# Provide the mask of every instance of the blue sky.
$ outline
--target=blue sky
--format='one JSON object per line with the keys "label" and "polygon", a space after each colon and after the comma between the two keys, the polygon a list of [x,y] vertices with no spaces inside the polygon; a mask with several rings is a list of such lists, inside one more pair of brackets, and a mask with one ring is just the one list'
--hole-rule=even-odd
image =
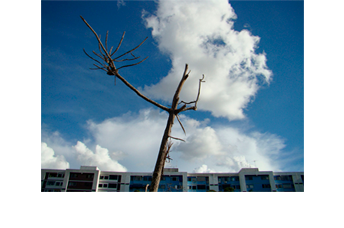
{"label": "blue sky", "polygon": [[109,45],[116,46],[125,30],[126,34],[119,53],[123,53],[137,45],[147,36],[147,41],[134,53],[138,56],[149,57],[143,64],[120,70],[120,74],[148,96],[168,106],[187,62],[191,71],[190,77],[184,86],[181,99],[187,101],[193,100],[197,94],[198,79],[205,74],[198,111],[184,112],[181,118],[186,131],[185,136],[177,122],[174,126],[173,135],[186,139],[186,143],[175,141],[171,153],[172,161],[166,165],[190,172],[235,172],[244,167],[257,167],[261,170],[286,171],[304,171],[304,143],[304,42],[303,1],[280,2],[270,1],[215,1],[193,1],[183,8],[183,2],[126,1],[122,5],[114,1],[96,2],[82,2],[78,1],[60,2],[43,1],[41,11],[41,68],[41,82],[42,168],[77,168],[81,165],[97,165],[102,170],[151,172],[154,167],[160,142],[168,116],[140,98],[118,80],[115,86],[113,77],[109,77],[104,71],[89,70],[93,63],[83,52],[83,47],[89,53],[98,50],[96,38],[78,16],[83,16],[103,39],[109,29]]}

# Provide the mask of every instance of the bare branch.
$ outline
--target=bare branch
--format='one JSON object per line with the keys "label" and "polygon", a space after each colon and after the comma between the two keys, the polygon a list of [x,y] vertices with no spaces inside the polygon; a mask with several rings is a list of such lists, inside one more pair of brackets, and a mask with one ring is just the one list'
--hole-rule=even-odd
{"label": "bare branch", "polygon": [[170,160],[168,161],[172,160],[174,160],[170,158],[169,153],[171,148],[173,144],[170,140],[167,146],[165,155],[165,159],[164,159],[166,163],[166,159]]}
{"label": "bare branch", "polygon": [[[112,49],[113,49],[113,45],[110,49],[109,53],[111,53]],[[111,56],[111,55],[110,54],[110,56]]]}
{"label": "bare branch", "polygon": [[139,56],[131,59],[115,60],[113,61],[117,62],[130,61],[135,60],[141,57]]}
{"label": "bare branch", "polygon": [[106,62],[105,57],[104,59],[104,55],[102,56],[95,52],[95,51],[91,51],[100,58],[105,62]]}
{"label": "bare branch", "polygon": [[150,99],[145,96],[140,92],[133,86],[121,76],[117,71],[112,72],[114,71],[108,71],[108,75],[109,74],[109,72],[113,73],[111,74],[117,76],[122,82],[132,90],[139,96],[145,100],[161,109],[166,111],[169,112],[172,110]]}
{"label": "bare branch", "polygon": [[[107,46],[108,36],[108,30],[106,34],[105,45],[107,51],[108,49],[108,44]],[[111,52],[110,51],[110,53],[111,53]]]}
{"label": "bare branch", "polygon": [[140,62],[129,65],[122,66],[118,68],[118,70],[122,68],[128,67],[140,64],[141,63],[147,59],[149,57],[147,56],[146,58],[141,61]]}
{"label": "bare branch", "polygon": [[111,59],[110,55],[108,53],[102,43],[96,32],[94,30],[87,22],[82,16],[80,16],[81,18],[88,27],[89,27],[96,37],[98,41],[99,45],[101,45],[101,46],[103,50],[106,54],[109,59]]}
{"label": "bare branch", "polygon": [[95,61],[104,66],[102,63],[97,60],[93,58],[89,55],[88,54],[85,50],[86,49],[83,49],[84,53],[90,58]]}
{"label": "bare branch", "polygon": [[139,45],[127,52],[119,56],[114,59],[115,60],[123,56],[125,56],[125,55],[130,53],[135,50],[139,47],[146,41],[148,37],[146,37]]}
{"label": "bare branch", "polygon": [[183,130],[185,135],[186,135],[186,132],[179,118],[178,114],[177,113],[176,117],[179,123]]}
{"label": "bare branch", "polygon": [[[177,114],[184,111],[191,110],[197,110],[197,104],[199,99],[201,87],[201,83],[204,82],[205,82],[204,79],[204,73],[202,76],[202,79],[199,80],[199,87],[197,96],[196,100],[191,102],[186,102],[182,101],[178,104],[184,103],[184,104],[181,108],[177,109],[175,113],[177,113]],[[187,103],[188,104],[192,104],[190,103],[194,103],[195,105],[191,107],[186,108]]]}
{"label": "bare branch", "polygon": [[[121,39],[116,49],[111,55],[111,56],[117,52],[120,47],[122,42],[124,38],[125,33],[124,31]],[[111,51],[110,52],[111,54]]]}
{"label": "bare branch", "polygon": [[96,65],[97,64],[92,64],[97,67],[97,69],[95,68],[90,68],[91,70],[95,70],[99,69],[103,70],[107,72],[107,69],[106,71],[104,66],[103,68]]}
{"label": "bare branch", "polygon": [[185,141],[185,140],[175,137],[169,136],[167,137],[178,140],[186,142]]}
{"label": "bare branch", "polygon": [[101,47],[102,46],[98,43],[99,50],[103,57],[98,56],[101,58],[107,63],[108,63],[106,55],[102,52]]}

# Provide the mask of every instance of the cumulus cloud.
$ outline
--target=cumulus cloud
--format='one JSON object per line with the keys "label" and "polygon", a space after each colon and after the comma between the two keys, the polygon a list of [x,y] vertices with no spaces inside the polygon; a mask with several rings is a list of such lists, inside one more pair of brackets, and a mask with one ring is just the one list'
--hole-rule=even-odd
{"label": "cumulus cloud", "polygon": [[208,173],[215,172],[214,170],[208,169],[207,165],[203,164],[203,165],[199,167],[194,169],[193,172],[196,173]]}
{"label": "cumulus cloud", "polygon": [[[153,172],[167,118],[167,113],[154,109],[145,109],[137,113],[126,113],[121,116],[105,120],[101,122],[88,121],[86,128],[91,138],[82,142],[78,141],[74,143],[63,140],[62,136],[56,132],[50,133],[45,133],[44,139],[51,143],[47,149],[47,145],[42,143],[42,153],[45,157],[54,158],[62,164],[70,163],[72,168],[78,168],[82,165],[88,165],[97,166],[102,170],[141,172]],[[261,170],[267,170],[280,171],[285,164],[281,159],[281,153],[285,146],[284,140],[276,135],[267,133],[253,132],[247,132],[237,127],[233,127],[229,123],[219,126],[212,126],[210,120],[199,121],[181,114],[180,118],[188,135],[185,135],[177,121],[173,128],[171,135],[185,140],[185,142],[174,140],[170,155],[172,159],[171,163],[166,163],[166,167],[178,167],[180,171],[195,172],[237,172],[242,168],[257,167]],[[42,155],[42,163],[46,164],[48,159],[44,160]],[[93,152],[91,148],[95,148]]]}
{"label": "cumulus cloud", "polygon": [[[174,140],[170,155],[173,159],[169,166],[177,166],[181,170],[190,172],[195,171],[210,170],[213,172],[237,172],[242,168],[257,167],[263,170],[272,170],[276,171],[281,169],[280,165],[278,161],[278,157],[285,146],[284,140],[274,134],[254,132],[248,133],[229,124],[218,126],[211,126],[210,120],[199,121],[183,115],[180,118],[187,132],[186,137],[177,122],[173,127],[172,136],[185,139],[187,142],[183,142]],[[96,143],[105,147],[112,151],[122,151],[122,156],[121,163],[130,171],[142,171],[151,172],[154,167],[158,152],[162,136],[167,120],[167,115],[163,112],[153,109],[145,109],[136,114],[134,113],[128,113],[118,117],[109,119],[99,123],[88,121],[88,128]]]}
{"label": "cumulus cloud", "polygon": [[87,121],[87,127],[93,138],[94,142],[112,151],[121,151],[122,163],[124,165],[131,171],[140,171],[144,170],[149,171],[153,170],[155,165],[156,160],[159,149],[162,136],[166,123],[168,117],[166,113],[153,109],[145,109],[137,113],[127,113],[121,116],[105,120],[99,123],[92,121]]}
{"label": "cumulus cloud", "polygon": [[260,38],[251,34],[248,30],[237,31],[233,30],[233,23],[237,16],[227,0],[220,0],[198,1],[159,1],[157,12],[152,16],[144,10],[143,15],[147,28],[152,28],[152,35],[158,43],[159,49],[170,56],[172,63],[172,68],[166,77],[156,84],[143,87],[143,91],[151,97],[168,101],[170,100],[181,78],[185,64],[188,63],[192,72],[181,93],[181,99],[185,101],[191,101],[196,98],[198,87],[198,80],[204,73],[206,77],[206,82],[203,86],[198,106],[201,110],[209,111],[216,117],[225,117],[231,120],[244,118],[244,110],[257,92],[262,82],[270,82],[272,73],[266,66],[266,53],[255,54]]}
{"label": "cumulus cloud", "polygon": [[207,165],[207,168],[216,171],[236,172],[243,168],[250,168],[257,167],[262,170],[272,170],[277,171],[282,169],[278,160],[285,145],[284,140],[276,135],[267,133],[251,132],[249,133],[245,132],[239,128],[228,126],[217,126],[195,127],[188,135],[185,143],[180,143],[175,146],[173,150],[179,155],[180,159],[190,162],[196,166]]}
{"label": "cumulus cloud", "polygon": [[[117,161],[123,159],[123,152],[119,151],[109,152],[109,150],[100,146],[96,144],[90,143],[89,139],[83,142],[77,141],[75,146],[73,142],[68,141],[63,138],[59,132],[51,132],[47,129],[43,129],[42,132],[41,163],[41,168],[58,168],[60,169],[73,168],[77,169],[84,165],[95,166],[99,168],[104,171],[108,170],[115,171],[127,171],[127,169]],[[88,148],[85,143],[87,143],[95,147],[95,152]]]}
{"label": "cumulus cloud", "polygon": [[88,166],[96,166],[100,169],[104,171],[120,171],[124,172],[128,170],[127,169],[116,161],[114,160],[110,157],[108,149],[100,147],[101,146],[97,145],[96,144],[95,153],[88,148],[82,142],[78,141],[76,145],[74,146],[75,152],[76,150],[77,159],[80,163],[80,164]]}
{"label": "cumulus cloud", "polygon": [[55,155],[55,153],[53,149],[49,147],[48,147],[46,143],[42,142],[41,145],[41,168],[60,169],[65,169],[69,168],[69,163],[66,161],[64,156],[62,155]]}

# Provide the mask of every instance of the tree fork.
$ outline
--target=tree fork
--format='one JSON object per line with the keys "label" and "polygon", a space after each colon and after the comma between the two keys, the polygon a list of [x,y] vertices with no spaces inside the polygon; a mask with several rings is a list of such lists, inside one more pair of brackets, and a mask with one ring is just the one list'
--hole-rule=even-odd
{"label": "tree fork", "polygon": [[167,146],[169,137],[170,137],[171,132],[174,121],[175,118],[178,113],[176,112],[178,105],[179,99],[179,95],[183,86],[184,83],[188,77],[188,73],[187,72],[188,68],[188,64],[186,64],[182,79],[181,80],[174,95],[171,108],[169,111],[169,116],[164,133],[161,143],[157,160],[153,174],[152,179],[152,181],[149,187],[150,191],[153,192],[157,192],[162,175],[166,158],[168,151]]}

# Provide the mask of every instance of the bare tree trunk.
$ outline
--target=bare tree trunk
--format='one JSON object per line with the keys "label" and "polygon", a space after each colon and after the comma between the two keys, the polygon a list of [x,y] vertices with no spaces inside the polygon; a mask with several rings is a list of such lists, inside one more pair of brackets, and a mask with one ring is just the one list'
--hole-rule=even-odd
{"label": "bare tree trunk", "polygon": [[161,143],[160,148],[155,167],[152,178],[152,181],[149,187],[151,192],[157,192],[162,175],[166,158],[168,151],[167,146],[168,140],[171,134],[172,127],[174,123],[175,118],[178,113],[176,112],[178,107],[179,95],[181,91],[182,87],[188,76],[187,72],[188,68],[188,65],[186,64],[183,76],[181,80],[173,98],[171,110],[169,112],[169,116]]}

